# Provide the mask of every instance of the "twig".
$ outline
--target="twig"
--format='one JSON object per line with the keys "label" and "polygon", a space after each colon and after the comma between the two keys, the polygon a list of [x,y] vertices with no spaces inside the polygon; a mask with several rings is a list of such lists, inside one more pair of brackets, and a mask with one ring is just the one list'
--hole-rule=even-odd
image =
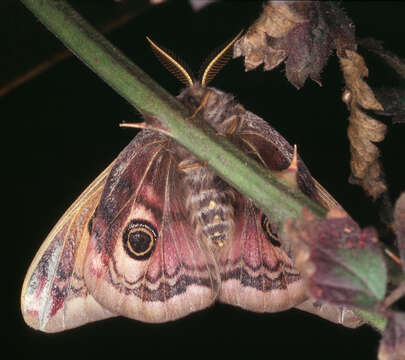
{"label": "twig", "polygon": [[381,308],[385,310],[386,309],[391,305],[401,298],[401,297],[405,296],[405,281],[403,281],[399,286],[390,293],[384,300],[381,305]]}

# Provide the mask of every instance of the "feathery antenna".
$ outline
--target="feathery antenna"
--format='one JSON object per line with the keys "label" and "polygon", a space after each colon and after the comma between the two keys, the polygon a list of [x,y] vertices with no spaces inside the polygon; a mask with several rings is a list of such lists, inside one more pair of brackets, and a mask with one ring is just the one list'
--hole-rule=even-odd
{"label": "feathery antenna", "polygon": [[[188,66],[170,51],[158,45],[148,37],[146,35],[146,38],[150,44],[152,49],[159,60],[174,76],[184,84],[189,87],[193,86],[196,82],[192,73]],[[202,87],[206,87],[208,84],[229,60],[232,54],[232,47],[242,34],[244,30],[241,30],[236,37],[235,37],[210,59],[204,68],[200,77],[199,82]]]}
{"label": "feathery antenna", "polygon": [[209,83],[230,59],[232,55],[232,51],[234,43],[239,39],[243,32],[242,29],[233,39],[209,61],[202,74],[199,80],[202,86],[206,87]]}
{"label": "feathery antenna", "polygon": [[187,65],[180,63],[183,62],[176,58],[176,56],[169,51],[159,46],[148,37],[146,37],[152,48],[155,54],[160,61],[166,68],[169,71],[180,81],[184,84],[189,87],[194,85],[193,77],[190,70],[189,70]]}

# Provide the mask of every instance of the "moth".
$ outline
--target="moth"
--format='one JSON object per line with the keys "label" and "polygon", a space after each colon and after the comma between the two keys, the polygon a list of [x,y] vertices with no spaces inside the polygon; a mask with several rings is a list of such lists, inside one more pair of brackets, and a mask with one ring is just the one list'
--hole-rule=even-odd
{"label": "moth", "polygon": [[[218,301],[256,312],[276,312],[305,304],[307,310],[312,311],[307,303],[302,279],[289,254],[283,250],[277,237],[278,230],[255,204],[231,187],[192,155],[162,132],[147,129],[141,131],[118,156],[89,186],[71,206],[53,228],[33,260],[23,284],[21,299],[22,313],[27,325],[45,332],[56,332],[76,327],[91,322],[120,315],[137,320],[156,323],[174,320],[205,308]],[[261,118],[243,108],[233,96],[207,85],[229,57],[237,36],[222,49],[209,61],[197,80],[185,66],[168,52],[148,38],[153,50],[169,70],[187,86],[177,98],[194,114],[198,112],[221,136],[225,136],[268,169],[281,170],[288,168],[293,156],[293,149],[284,138]],[[326,207],[336,206],[335,200],[313,179],[304,163],[298,158],[297,186],[306,194]]]}

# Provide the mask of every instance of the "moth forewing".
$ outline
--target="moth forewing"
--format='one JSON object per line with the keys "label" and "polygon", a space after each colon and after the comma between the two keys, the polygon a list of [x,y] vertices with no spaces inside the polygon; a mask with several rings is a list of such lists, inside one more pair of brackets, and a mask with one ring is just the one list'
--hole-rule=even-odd
{"label": "moth forewing", "polygon": [[21,309],[25,322],[32,327],[47,332],[56,332],[79,326],[85,323],[114,315],[99,306],[86,290],[82,275],[82,268],[88,240],[88,224],[100,199],[107,177],[112,167],[112,163],[94,180],[68,209],[50,232],[35,256],[26,274],[21,293]]}

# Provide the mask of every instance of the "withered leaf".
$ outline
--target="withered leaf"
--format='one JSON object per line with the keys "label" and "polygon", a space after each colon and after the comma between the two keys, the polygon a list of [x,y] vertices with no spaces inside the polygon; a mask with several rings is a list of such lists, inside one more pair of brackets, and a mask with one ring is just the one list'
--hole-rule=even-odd
{"label": "withered leaf", "polygon": [[319,220],[304,209],[301,218],[287,220],[284,230],[283,240],[291,243],[296,264],[307,283],[308,295],[317,300],[345,306],[351,306],[368,309],[372,308],[384,298],[386,290],[387,276],[386,265],[380,248],[375,230],[371,228],[362,229],[341,209],[335,208],[330,210],[325,220]]}
{"label": "withered leaf", "polygon": [[289,81],[298,88],[302,87],[308,77],[320,84],[320,75],[330,55],[334,49],[341,51],[345,49],[356,49],[354,30],[354,25],[344,12],[335,2],[303,1],[288,2],[282,1],[268,1],[265,5],[262,14],[241,39],[234,45],[234,57],[245,56],[245,71],[251,70],[264,63],[264,70],[271,70],[285,60],[286,74]]}
{"label": "withered leaf", "polygon": [[397,240],[397,245],[401,259],[403,268],[405,273],[405,191],[399,198],[396,203],[394,211],[394,229],[396,234]]}
{"label": "withered leaf", "polygon": [[401,360],[405,359],[405,313],[401,312],[393,312],[391,317],[389,319],[381,340],[378,353],[378,360]]}
{"label": "withered leaf", "polygon": [[387,129],[386,125],[373,118],[364,112],[363,109],[381,111],[383,108],[374,95],[373,91],[363,79],[368,76],[368,70],[362,57],[354,51],[346,50],[339,55],[339,57],[346,84],[347,89],[342,99],[347,105],[350,111],[348,133],[348,137],[350,142],[351,158],[350,164],[352,173],[349,180],[351,183],[361,185],[367,194],[375,199],[387,190],[383,175],[382,166],[379,160],[380,156],[379,148],[373,143],[382,141],[385,137]]}

